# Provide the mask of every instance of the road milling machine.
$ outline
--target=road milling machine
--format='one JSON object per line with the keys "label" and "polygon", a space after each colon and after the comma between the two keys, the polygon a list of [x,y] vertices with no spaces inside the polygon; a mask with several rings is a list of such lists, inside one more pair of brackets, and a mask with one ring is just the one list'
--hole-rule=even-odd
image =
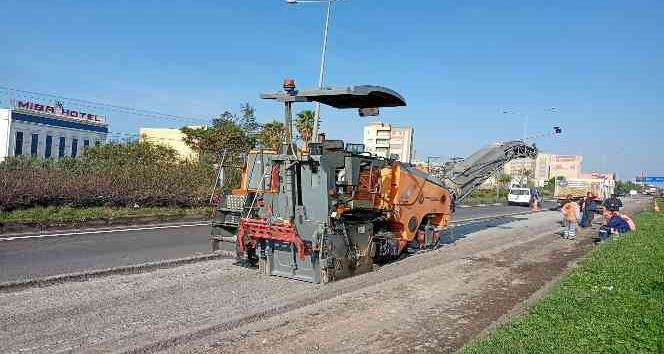
{"label": "road milling machine", "polygon": [[222,192],[212,225],[211,243],[214,251],[232,243],[237,253],[238,263],[257,267],[261,273],[286,277],[316,283],[324,283],[372,270],[375,263],[381,264],[398,258],[407,252],[436,248],[442,230],[447,227],[456,202],[462,199],[510,160],[523,157],[535,157],[536,149],[519,141],[490,145],[465,160],[449,164],[435,176],[393,159],[373,155],[364,151],[364,145],[325,139],[322,135],[308,145],[308,151],[299,150],[293,142],[292,131],[293,104],[297,102],[316,102],[340,109],[358,108],[361,116],[377,115],[379,108],[405,106],[406,102],[398,93],[383,87],[366,85],[341,88],[297,90],[293,80],[286,79],[282,91],[264,93],[260,97],[284,104],[286,135],[280,151],[255,150],[246,154],[240,188]]}

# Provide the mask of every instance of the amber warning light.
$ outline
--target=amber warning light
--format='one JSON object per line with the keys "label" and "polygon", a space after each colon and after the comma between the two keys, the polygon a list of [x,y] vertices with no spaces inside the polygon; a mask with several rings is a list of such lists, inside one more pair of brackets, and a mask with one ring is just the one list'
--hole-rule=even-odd
{"label": "amber warning light", "polygon": [[379,108],[375,108],[371,107],[373,108],[360,108],[359,111],[359,116],[362,117],[369,117],[378,116],[379,114]]}

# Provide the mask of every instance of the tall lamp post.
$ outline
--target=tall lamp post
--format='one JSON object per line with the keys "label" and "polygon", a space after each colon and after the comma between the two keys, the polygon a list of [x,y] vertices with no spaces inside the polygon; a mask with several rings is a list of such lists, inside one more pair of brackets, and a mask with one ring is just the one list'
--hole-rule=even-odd
{"label": "tall lamp post", "polygon": [[439,159],[441,157],[437,156],[427,156],[427,165],[428,173],[431,173],[431,160]]}
{"label": "tall lamp post", "polygon": [[[327,10],[325,23],[322,49],[320,67],[318,87],[319,89],[323,89],[324,75],[325,71],[326,51],[328,37],[329,23],[331,15],[332,6],[335,2],[343,0],[286,0],[287,4],[294,5],[301,3],[327,3]],[[314,123],[311,136],[311,141],[315,141],[317,139],[320,122],[320,114],[321,106],[319,102],[315,102],[315,110]]]}
{"label": "tall lamp post", "polygon": [[[524,118],[523,125],[523,141],[525,141],[529,140],[528,134],[528,130],[529,116],[528,114],[516,111],[509,110],[505,110],[501,113],[504,114],[509,114],[516,115],[520,116]],[[553,113],[558,112],[558,111],[556,107],[549,107],[551,108],[547,108],[543,111],[547,112],[551,112]]]}

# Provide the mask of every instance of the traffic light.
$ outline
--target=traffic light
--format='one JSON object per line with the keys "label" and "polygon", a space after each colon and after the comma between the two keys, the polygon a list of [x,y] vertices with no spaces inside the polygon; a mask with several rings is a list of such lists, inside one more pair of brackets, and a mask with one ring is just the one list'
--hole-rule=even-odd
{"label": "traffic light", "polygon": [[554,127],[554,133],[557,134],[561,134],[562,132],[562,128],[558,126],[554,126],[553,129]]}

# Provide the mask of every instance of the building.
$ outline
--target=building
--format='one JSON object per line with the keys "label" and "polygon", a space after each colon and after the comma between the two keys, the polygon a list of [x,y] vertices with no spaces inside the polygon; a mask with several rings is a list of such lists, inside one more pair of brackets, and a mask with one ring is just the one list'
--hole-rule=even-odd
{"label": "building", "polygon": [[545,154],[541,153],[536,157],[534,174],[534,178],[536,181],[537,186],[541,187],[547,184],[550,178],[549,176],[550,164],[552,154]]}
{"label": "building", "polygon": [[548,179],[561,177],[567,179],[579,178],[581,174],[583,157],[580,155],[550,155],[549,160],[549,168]]}
{"label": "building", "polygon": [[[175,150],[182,157],[186,159],[194,159],[198,157],[198,154],[189,147],[184,141],[185,135],[177,128],[140,128],[139,133],[140,141],[148,141],[157,144],[167,146]],[[201,128],[199,127],[189,127],[192,128]]]}
{"label": "building", "polygon": [[520,159],[513,160],[505,164],[503,169],[504,173],[505,173],[513,177],[522,177],[527,176],[531,178],[534,176],[535,170],[536,160],[529,158],[524,158]]}
{"label": "building", "polygon": [[568,179],[579,178],[582,174],[582,163],[583,159],[581,155],[564,155],[540,153],[535,159],[527,158],[514,160],[507,163],[504,167],[503,172],[514,177],[522,177],[528,175],[529,178],[533,178],[537,186],[543,186],[552,178],[556,177]]}
{"label": "building", "polygon": [[0,161],[4,161],[7,157],[12,156],[28,155],[43,158],[55,158],[76,157],[80,155],[83,150],[92,145],[96,145],[105,141],[108,133],[108,126],[104,116],[74,109],[65,108],[61,102],[57,102],[49,104],[18,100],[12,100],[9,109],[0,109]]}
{"label": "building", "polygon": [[414,129],[408,126],[404,127],[393,125],[389,123],[377,122],[371,122],[364,127],[363,141],[365,146],[366,151],[381,157],[392,157],[402,162],[411,163],[413,158],[413,143]]}

